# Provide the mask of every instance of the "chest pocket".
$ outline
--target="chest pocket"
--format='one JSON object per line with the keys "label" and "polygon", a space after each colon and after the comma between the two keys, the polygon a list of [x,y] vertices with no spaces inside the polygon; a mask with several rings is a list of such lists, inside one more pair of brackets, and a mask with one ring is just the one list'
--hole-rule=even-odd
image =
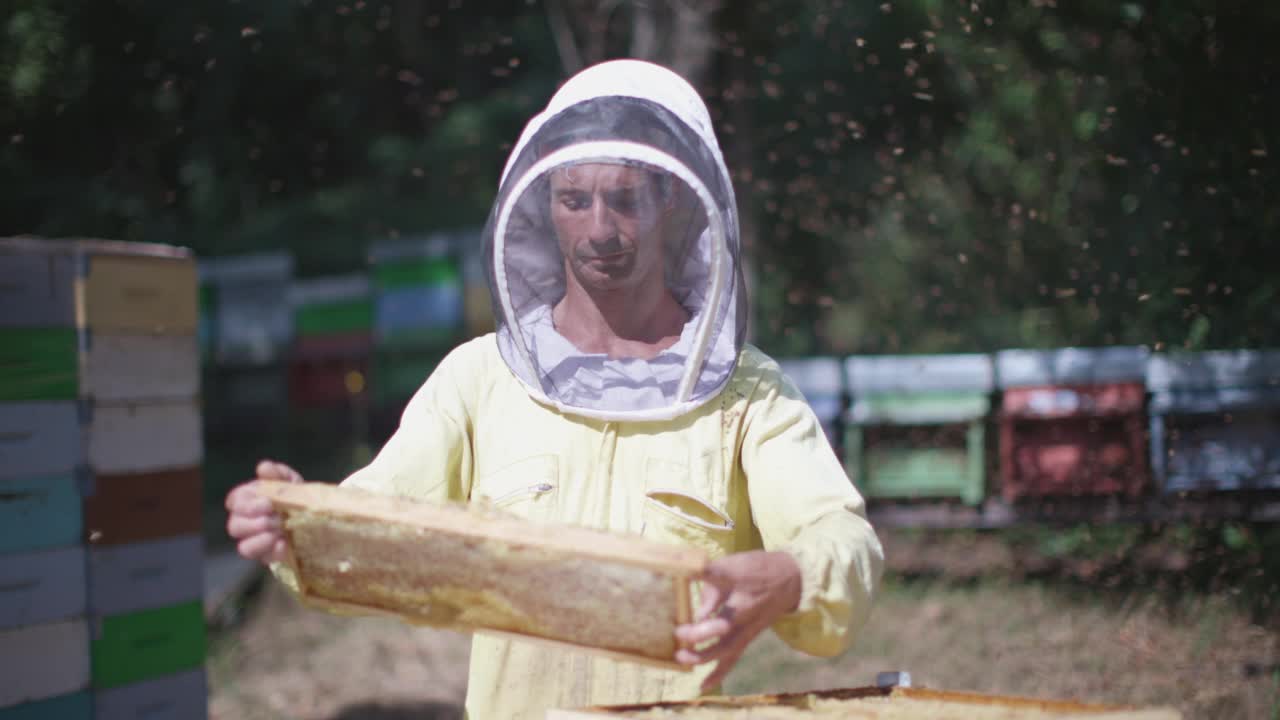
{"label": "chest pocket", "polygon": [[473,500],[484,502],[495,508],[536,521],[550,521],[555,519],[558,493],[558,460],[555,454],[544,454],[521,459],[480,477],[478,485],[473,492]]}
{"label": "chest pocket", "polygon": [[704,549],[714,558],[732,553],[735,534],[735,521],[700,490],[709,486],[713,479],[708,477],[693,478],[687,466],[664,459],[650,458],[645,465],[645,496],[642,502],[642,517],[641,534],[654,540]]}

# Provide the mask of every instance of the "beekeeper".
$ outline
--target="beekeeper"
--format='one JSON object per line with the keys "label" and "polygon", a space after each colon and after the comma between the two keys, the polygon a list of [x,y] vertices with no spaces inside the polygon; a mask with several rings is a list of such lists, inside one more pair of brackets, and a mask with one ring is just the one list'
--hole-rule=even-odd
{"label": "beekeeper", "polygon": [[[715,689],[752,640],[768,627],[801,652],[830,657],[846,649],[866,619],[882,566],[882,548],[865,517],[863,501],[844,474],[813,413],[774,361],[746,342],[747,308],[734,192],[705,106],[691,85],[665,68],[638,61],[611,61],[586,69],[568,81],[524,130],[509,159],[483,237],[498,330],[452,350],[408,403],[399,428],[374,460],[342,484],[382,493],[439,501],[484,501],[531,519],[618,531],[703,548],[712,555],[694,622],[678,628],[678,662],[697,667],[690,673],[672,672],[480,634],[474,638],[466,706],[471,719],[541,718],[547,708],[687,699]],[[245,557],[280,559],[284,543],[269,504],[247,483],[228,494],[229,530]],[[296,472],[278,463],[262,462],[258,478],[302,480]]]}

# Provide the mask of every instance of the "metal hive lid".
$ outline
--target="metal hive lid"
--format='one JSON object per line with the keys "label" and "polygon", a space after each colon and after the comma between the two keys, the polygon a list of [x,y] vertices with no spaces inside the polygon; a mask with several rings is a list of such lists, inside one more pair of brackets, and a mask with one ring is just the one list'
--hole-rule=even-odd
{"label": "metal hive lid", "polygon": [[780,367],[805,395],[838,395],[845,389],[840,362],[834,358],[789,358],[778,360]]}
{"label": "metal hive lid", "polygon": [[166,244],[74,237],[62,238],[47,238],[32,236],[16,236],[14,237],[0,237],[0,253],[9,254],[32,254],[36,253],[55,254],[104,255],[120,255],[150,257],[175,260],[192,260],[196,255],[188,248]]}
{"label": "metal hive lid", "polygon": [[296,308],[313,304],[363,299],[370,296],[370,284],[368,276],[363,273],[348,274],[325,276],[295,280],[290,287],[289,292],[290,304]]}
{"label": "metal hive lid", "polygon": [[218,285],[222,284],[256,282],[265,280],[282,279],[287,280],[292,277],[294,270],[294,259],[291,253],[281,251],[198,259],[198,273],[202,283]]}
{"label": "metal hive lid", "polygon": [[1150,359],[1146,376],[1148,386],[1152,391],[1194,389],[1280,387],[1280,350],[1237,350],[1154,354]]}
{"label": "metal hive lid", "polygon": [[1147,363],[1150,353],[1146,348],[1121,346],[1100,348],[1067,348],[1051,350],[1008,350],[997,352],[995,359],[995,369],[998,386],[1002,388],[1039,385],[1141,382],[1145,380]]}
{"label": "metal hive lid", "polygon": [[855,394],[896,392],[904,393],[940,391],[961,391],[990,392],[994,386],[992,361],[988,354],[969,354],[856,356],[846,359],[845,368],[851,390]]}
{"label": "metal hive lid", "polygon": [[429,259],[443,257],[447,255],[457,243],[457,238],[451,233],[432,233],[427,235],[413,236],[379,241],[370,245],[368,257],[371,263],[375,265],[406,260]]}
{"label": "metal hive lid", "polygon": [[1253,409],[1275,408],[1280,407],[1280,386],[1267,387],[1194,389],[1183,388],[1153,392],[1149,408],[1151,413],[1161,414],[1209,413],[1227,411],[1245,411]]}

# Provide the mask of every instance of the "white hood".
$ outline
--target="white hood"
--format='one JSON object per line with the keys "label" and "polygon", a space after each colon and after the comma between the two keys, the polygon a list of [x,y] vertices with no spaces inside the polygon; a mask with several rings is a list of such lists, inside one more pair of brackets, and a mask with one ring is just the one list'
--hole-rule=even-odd
{"label": "white hood", "polygon": [[[661,420],[676,417],[715,397],[733,374],[746,331],[746,298],[741,269],[738,220],[733,188],[704,103],[692,86],[670,70],[643,61],[619,60],[592,66],[567,81],[541,113],[530,120],[510,156],[483,237],[501,356],[534,399],[573,414],[608,420]],[[652,182],[644,186],[644,204],[626,205],[628,218],[643,231],[661,262],[667,290],[690,317],[675,344],[650,359],[615,357],[581,351],[555,328],[551,310],[565,296],[566,266],[556,219],[581,210],[552,207],[553,176],[572,179],[600,168],[639,168]]]}

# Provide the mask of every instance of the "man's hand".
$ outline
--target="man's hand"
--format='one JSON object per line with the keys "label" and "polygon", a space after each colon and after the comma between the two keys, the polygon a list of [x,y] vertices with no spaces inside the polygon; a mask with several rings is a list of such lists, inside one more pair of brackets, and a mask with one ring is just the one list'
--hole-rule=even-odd
{"label": "man's hand", "polygon": [[[752,551],[728,556],[711,562],[702,578],[702,599],[693,623],[680,626],[676,631],[677,640],[684,646],[676,654],[676,661],[690,666],[716,660],[718,665],[702,684],[704,689],[717,686],[734,666],[753,639],[781,617],[795,610],[800,602],[802,579],[800,568],[791,555],[785,552]],[[713,639],[712,645],[696,649]]]}
{"label": "man's hand", "polygon": [[287,465],[263,459],[256,467],[256,478],[234,488],[227,494],[226,507],[228,511],[227,532],[237,543],[237,551],[246,558],[266,563],[284,560],[286,545],[279,517],[274,512],[271,502],[257,493],[253,485],[259,480],[272,480],[303,483],[302,476]]}

